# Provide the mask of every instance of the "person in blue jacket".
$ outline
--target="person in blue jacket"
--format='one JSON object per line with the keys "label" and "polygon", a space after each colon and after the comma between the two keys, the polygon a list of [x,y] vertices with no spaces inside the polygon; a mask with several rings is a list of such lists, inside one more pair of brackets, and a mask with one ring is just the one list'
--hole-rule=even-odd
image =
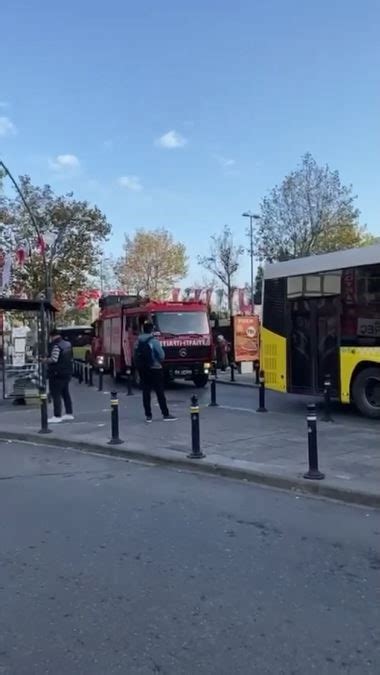
{"label": "person in blue jacket", "polygon": [[143,404],[145,413],[146,420],[148,423],[152,422],[151,395],[152,390],[155,391],[159,405],[164,421],[172,421],[177,418],[170,414],[168,408],[164,390],[164,374],[162,365],[165,358],[165,353],[158,339],[153,335],[154,327],[152,321],[144,321],[143,332],[139,337],[135,347],[134,361],[139,371],[142,389]]}

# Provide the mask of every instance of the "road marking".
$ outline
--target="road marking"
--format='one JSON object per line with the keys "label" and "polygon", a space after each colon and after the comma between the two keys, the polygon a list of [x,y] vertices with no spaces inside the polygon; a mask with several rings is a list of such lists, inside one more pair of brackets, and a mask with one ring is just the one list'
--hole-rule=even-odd
{"label": "road marking", "polygon": [[237,407],[225,405],[220,405],[217,407],[224,409],[231,410],[235,410],[244,412],[255,413],[254,408],[249,408]]}

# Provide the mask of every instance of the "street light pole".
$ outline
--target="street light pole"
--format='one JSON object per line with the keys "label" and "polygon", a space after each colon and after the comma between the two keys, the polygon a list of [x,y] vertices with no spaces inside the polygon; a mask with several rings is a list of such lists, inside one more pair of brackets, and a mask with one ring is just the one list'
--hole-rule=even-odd
{"label": "street light pole", "polygon": [[257,214],[253,214],[250,210],[242,214],[243,217],[248,217],[250,222],[249,230],[250,250],[249,248],[250,258],[250,280],[251,312],[253,315],[254,303],[254,266],[253,243],[253,220],[259,220],[260,216]]}

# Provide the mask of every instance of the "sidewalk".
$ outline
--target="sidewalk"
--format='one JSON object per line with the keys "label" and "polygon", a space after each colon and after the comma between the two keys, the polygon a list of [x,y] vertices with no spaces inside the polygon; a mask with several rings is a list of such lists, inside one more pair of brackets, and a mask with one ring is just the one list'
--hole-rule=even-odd
{"label": "sidewalk", "polygon": [[254,372],[246,374],[240,374],[235,368],[234,373],[234,381],[231,381],[231,371],[229,367],[228,370],[224,372],[218,370],[217,379],[219,383],[235,386],[250,387],[250,388],[259,386],[256,383],[256,375]]}
{"label": "sidewalk", "polygon": [[73,382],[72,388],[76,414],[75,422],[65,423],[52,427],[52,434],[39,435],[40,418],[38,406],[14,407],[4,403],[0,406],[0,438],[25,440],[77,448],[85,450],[172,464],[179,467],[248,480],[281,488],[309,492],[344,501],[380,507],[380,458],[379,427],[376,422],[341,418],[338,422],[318,425],[319,453],[320,470],[326,473],[326,479],[318,482],[305,480],[302,475],[307,469],[307,433],[304,415],[292,415],[279,411],[261,414],[225,406],[215,408],[201,407],[201,444],[207,458],[196,461],[187,458],[191,443],[188,392],[168,391],[168,399],[171,411],[179,417],[177,421],[167,424],[160,419],[159,410],[155,407],[153,424],[145,425],[139,392],[128,398],[124,392],[119,396],[120,436],[125,442],[117,447],[108,445],[110,430],[109,394]]}

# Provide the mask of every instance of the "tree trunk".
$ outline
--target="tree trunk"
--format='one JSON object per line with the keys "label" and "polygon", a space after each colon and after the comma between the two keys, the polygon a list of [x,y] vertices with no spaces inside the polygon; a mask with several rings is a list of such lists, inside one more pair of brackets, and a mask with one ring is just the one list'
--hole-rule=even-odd
{"label": "tree trunk", "polygon": [[228,303],[228,308],[230,316],[231,318],[233,314],[233,289],[231,284],[231,280],[229,277],[227,285]]}

